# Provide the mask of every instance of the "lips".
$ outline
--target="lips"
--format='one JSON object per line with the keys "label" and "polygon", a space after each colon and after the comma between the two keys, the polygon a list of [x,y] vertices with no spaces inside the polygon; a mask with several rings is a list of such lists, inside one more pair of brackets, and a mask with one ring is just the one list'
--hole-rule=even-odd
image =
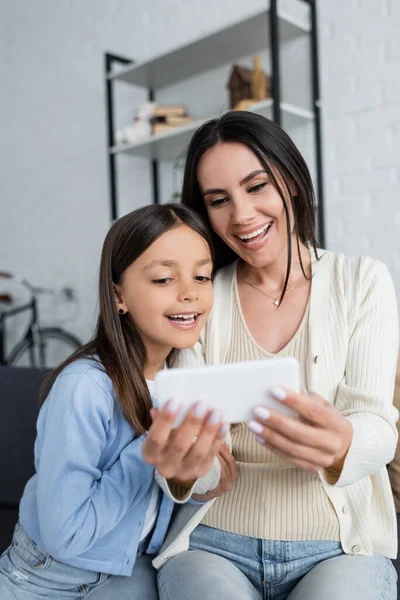
{"label": "lips", "polygon": [[180,314],[176,314],[166,315],[169,320],[177,324],[181,324],[188,325],[195,323],[198,318],[200,315],[200,313],[178,313]]}
{"label": "lips", "polygon": [[270,222],[248,233],[242,234],[236,234],[236,236],[244,245],[249,246],[254,245],[261,241],[265,237],[272,225],[272,222]]}

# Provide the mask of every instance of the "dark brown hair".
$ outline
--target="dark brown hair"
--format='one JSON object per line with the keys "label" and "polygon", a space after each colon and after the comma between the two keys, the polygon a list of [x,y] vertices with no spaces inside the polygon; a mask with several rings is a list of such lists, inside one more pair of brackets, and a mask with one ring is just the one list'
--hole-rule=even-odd
{"label": "dark brown hair", "polygon": [[101,258],[99,282],[99,313],[96,331],[92,340],[74,353],[51,373],[45,382],[42,391],[42,400],[47,396],[56,378],[67,365],[79,359],[89,357],[97,361],[99,368],[103,368],[113,382],[124,416],[139,435],[145,432],[151,424],[150,411],[152,404],[148,388],[143,374],[147,359],[145,346],[135,325],[129,314],[119,315],[116,306],[114,291],[114,284],[120,284],[126,269],[162,235],[168,231],[184,224],[202,236],[209,246],[213,257],[212,243],[209,231],[197,213],[186,207],[178,204],[148,205],[122,217],[113,224],[104,241]]}
{"label": "dark brown hair", "polygon": [[[301,154],[289,136],[274,122],[260,115],[246,111],[229,111],[220,118],[211,120],[202,125],[194,134],[189,145],[184,174],[182,194],[182,203],[196,211],[207,223],[212,236],[215,250],[215,270],[219,269],[237,259],[237,255],[212,229],[197,177],[199,163],[204,153],[221,142],[234,142],[244,144],[255,154],[270,177],[282,200],[286,216],[288,247],[288,258],[285,282],[281,297],[284,296],[289,279],[292,259],[292,248],[289,212],[285,194],[289,194],[294,216],[294,227],[301,267],[304,275],[306,277],[300,254],[300,242],[313,248],[317,258],[317,243],[315,227],[315,195],[309,170]],[[283,190],[274,175],[273,168],[278,171],[285,184],[287,191]],[[296,195],[292,195],[292,188],[296,188]]]}

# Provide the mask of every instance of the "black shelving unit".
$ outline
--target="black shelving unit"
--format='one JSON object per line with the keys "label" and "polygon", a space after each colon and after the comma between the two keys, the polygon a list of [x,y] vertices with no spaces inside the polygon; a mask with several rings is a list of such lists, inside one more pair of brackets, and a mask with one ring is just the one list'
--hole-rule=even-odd
{"label": "black shelving unit", "polygon": [[[166,153],[171,160],[182,152],[194,131],[203,121],[196,122],[192,125],[179,128],[171,134],[162,135],[139,143],[120,147],[115,147],[114,106],[113,86],[118,80],[147,88],[148,100],[154,102],[157,90],[195,74],[228,62],[233,58],[248,55],[260,49],[256,47],[259,39],[269,38],[264,47],[269,45],[271,56],[272,98],[250,108],[256,112],[270,116],[277,124],[282,125],[282,113],[293,119],[302,118],[313,120],[314,128],[317,204],[317,221],[320,246],[325,247],[324,200],[320,90],[318,56],[318,32],[316,0],[297,0],[309,6],[309,27],[305,26],[294,18],[279,13],[279,0],[270,0],[268,7],[263,13],[259,13],[155,59],[139,64],[128,58],[106,53],[104,63],[106,98],[110,208],[111,220],[118,219],[117,158],[118,153],[130,153],[148,157],[152,166],[151,170],[153,202],[159,203],[159,162]],[[309,35],[312,109],[310,114],[298,107],[282,102],[281,77],[281,35],[290,40],[296,33],[296,27],[300,32],[302,27]],[[115,63],[123,67],[116,73],[113,69]],[[237,49],[235,56],[230,57],[233,47]],[[235,41],[235,47],[228,43],[230,39]]]}

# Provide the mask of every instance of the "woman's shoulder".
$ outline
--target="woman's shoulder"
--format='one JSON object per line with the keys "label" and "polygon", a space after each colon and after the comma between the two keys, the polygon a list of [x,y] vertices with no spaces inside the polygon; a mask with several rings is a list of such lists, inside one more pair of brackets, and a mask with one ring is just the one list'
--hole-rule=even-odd
{"label": "woman's shoulder", "polygon": [[361,291],[374,285],[393,287],[393,282],[388,268],[384,262],[367,256],[353,256],[327,250],[318,249],[317,253],[318,259],[315,257],[313,261],[313,272],[315,273],[320,269],[326,268],[330,270],[331,275],[339,286],[343,285],[348,291],[357,289]]}

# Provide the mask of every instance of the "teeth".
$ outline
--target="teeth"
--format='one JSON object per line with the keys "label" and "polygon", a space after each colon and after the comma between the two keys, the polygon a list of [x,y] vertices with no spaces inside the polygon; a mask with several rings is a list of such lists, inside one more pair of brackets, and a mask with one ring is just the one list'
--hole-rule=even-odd
{"label": "teeth", "polygon": [[186,315],[179,314],[175,315],[170,315],[170,318],[179,318],[187,320],[193,320],[197,315],[195,312],[194,314]]}
{"label": "teeth", "polygon": [[269,223],[267,224],[261,228],[249,234],[242,235],[238,236],[243,241],[251,239],[257,236],[266,231],[270,228],[271,224],[272,223]]}

